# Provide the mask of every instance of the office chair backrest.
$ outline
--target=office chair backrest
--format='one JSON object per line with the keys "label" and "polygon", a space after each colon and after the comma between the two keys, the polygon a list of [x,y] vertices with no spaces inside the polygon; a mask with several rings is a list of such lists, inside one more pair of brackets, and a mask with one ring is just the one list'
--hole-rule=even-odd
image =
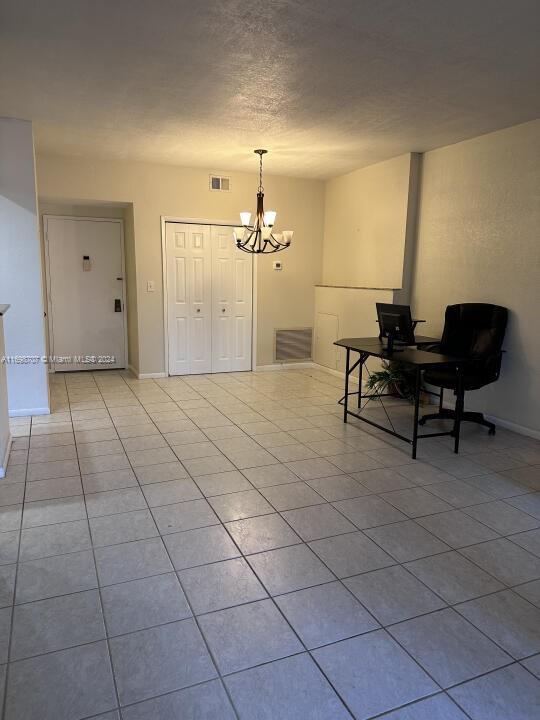
{"label": "office chair backrest", "polygon": [[492,304],[472,303],[464,303],[447,306],[445,314],[445,322],[441,344],[441,350],[446,353],[474,359],[488,358],[500,354],[504,338],[507,322],[508,312],[506,308]]}

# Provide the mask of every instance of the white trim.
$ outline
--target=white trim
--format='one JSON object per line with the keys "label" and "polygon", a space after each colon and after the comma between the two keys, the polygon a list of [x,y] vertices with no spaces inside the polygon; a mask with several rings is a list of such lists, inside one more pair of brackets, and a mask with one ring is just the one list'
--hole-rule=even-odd
{"label": "white trim", "polygon": [[7,470],[9,458],[10,453],[12,444],[12,438],[11,433],[8,437],[8,439],[2,463],[0,466],[0,479],[5,477]]}
{"label": "white trim", "polygon": [[39,407],[37,408],[25,408],[14,410],[9,410],[9,417],[23,417],[41,415],[51,415],[50,407]]}
{"label": "white trim", "polygon": [[[537,430],[523,426],[508,420],[490,414],[484,413],[484,417],[489,421],[494,423],[496,425],[509,430],[518,434],[536,439],[540,439],[540,430]],[[450,401],[446,400],[443,403],[443,408],[448,409],[453,409],[455,404]],[[481,411],[465,407],[465,411],[479,412]],[[433,400],[433,404],[439,404],[435,397]]]}
{"label": "white trim", "polygon": [[[124,335],[124,367],[112,368],[120,370],[127,368],[128,358],[127,288],[125,257],[124,226],[124,221],[120,218],[105,218],[47,214],[43,214],[43,230],[45,265],[46,296],[47,310],[47,326],[49,355],[54,357],[54,346],[53,319],[50,282],[50,263],[49,256],[48,223],[49,219],[106,222],[118,223],[120,227],[121,259],[122,287],[122,308]],[[49,372],[56,372],[52,362],[49,366]]]}
{"label": "white trim", "polygon": [[[166,235],[166,222],[175,223],[234,227],[238,226],[238,221],[222,220],[214,220],[206,218],[191,218],[161,215],[161,242],[162,264],[163,304],[163,330],[164,372],[163,377],[169,377],[168,319],[168,297],[167,274]],[[251,371],[256,371],[257,341],[257,308],[258,288],[257,283],[258,271],[258,257],[254,253],[252,265],[252,334]],[[143,377],[158,377],[151,374],[144,374]]]}
{"label": "white trim", "polygon": [[[484,414],[485,418],[499,426],[524,436],[540,439],[540,431],[520,425],[511,421],[487,414]],[[344,378],[346,373],[323,366],[312,362],[312,366],[318,369],[323,370],[333,375]],[[444,400],[443,407],[450,409],[454,409],[454,403]],[[354,377],[350,377],[349,381],[358,384],[358,379]],[[438,405],[438,400],[433,397],[430,404]],[[273,366],[266,366],[265,369],[269,369]]]}
{"label": "white trim", "polygon": [[537,439],[540,439],[540,430],[537,430],[520,425],[510,421],[486,414],[485,418],[499,426],[514,432],[518,434]]}
{"label": "white trim", "polygon": [[137,373],[137,378],[140,379],[159,379],[168,377],[167,373],[163,372],[160,372],[156,373]]}
{"label": "white trim", "polygon": [[[325,371],[334,376],[339,377],[345,379],[345,372],[330,368],[327,367],[314,362],[312,364],[316,369]],[[352,382],[354,384],[358,384],[358,378],[353,376],[349,376],[349,382]]]}
{"label": "white trim", "polygon": [[296,369],[311,369],[316,365],[310,361],[308,362],[291,362],[277,363],[257,366],[255,369],[256,372],[278,371]]}
{"label": "white trim", "polygon": [[169,376],[169,362],[168,339],[168,296],[167,273],[166,238],[166,223],[169,221],[168,216],[161,216],[161,243],[162,263],[163,311],[163,338],[164,366],[165,376]]}

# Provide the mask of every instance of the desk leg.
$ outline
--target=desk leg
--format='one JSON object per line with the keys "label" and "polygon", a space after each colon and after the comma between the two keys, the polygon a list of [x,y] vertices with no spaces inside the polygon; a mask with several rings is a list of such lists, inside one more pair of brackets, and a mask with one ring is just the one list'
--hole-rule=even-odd
{"label": "desk leg", "polygon": [[350,349],[346,347],[346,361],[345,384],[344,411],[344,423],[347,423],[348,405],[349,389],[349,385]]}
{"label": "desk leg", "polygon": [[359,375],[358,380],[359,384],[358,397],[358,409],[361,410],[362,406],[362,387],[363,371],[363,367],[365,360],[365,356],[361,355],[359,366]]}
{"label": "desk leg", "polygon": [[412,459],[416,459],[417,448],[418,432],[419,409],[421,378],[421,370],[419,366],[416,366],[415,379],[414,413],[413,441],[412,442]]}
{"label": "desk leg", "polygon": [[464,405],[464,389],[463,385],[464,379],[464,367],[461,363],[457,370],[457,383],[456,392],[455,415],[453,432],[454,438],[454,451],[457,455],[459,451],[460,429],[462,416]]}

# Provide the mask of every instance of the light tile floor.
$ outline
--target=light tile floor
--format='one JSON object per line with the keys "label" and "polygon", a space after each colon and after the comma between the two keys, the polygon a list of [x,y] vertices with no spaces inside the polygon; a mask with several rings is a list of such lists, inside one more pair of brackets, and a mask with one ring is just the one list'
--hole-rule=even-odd
{"label": "light tile floor", "polygon": [[[4,720],[191,720],[196,718],[258,720],[326,720],[382,718],[397,720],[536,720],[540,715],[540,442],[499,429],[493,438],[475,425],[465,425],[460,456],[453,455],[449,438],[422,441],[418,461],[411,461],[407,445],[357,422],[344,425],[338,404],[342,381],[323,372],[302,370],[288,372],[227,374],[139,381],[122,372],[59,374],[52,377],[52,415],[13,420],[14,445],[6,479],[0,481],[0,677]],[[393,403],[398,428],[407,429],[412,414],[408,405]],[[384,412],[376,405],[368,412],[381,420]]]}

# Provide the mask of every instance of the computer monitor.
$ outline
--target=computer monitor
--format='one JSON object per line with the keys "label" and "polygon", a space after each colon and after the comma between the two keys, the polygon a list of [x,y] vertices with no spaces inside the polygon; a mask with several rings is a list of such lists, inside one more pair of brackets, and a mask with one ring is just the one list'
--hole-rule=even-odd
{"label": "computer monitor", "polygon": [[384,303],[376,303],[377,314],[379,325],[379,338],[387,338],[387,348],[389,354],[394,351],[394,343],[398,343],[404,345],[414,345],[415,339],[410,306]]}

